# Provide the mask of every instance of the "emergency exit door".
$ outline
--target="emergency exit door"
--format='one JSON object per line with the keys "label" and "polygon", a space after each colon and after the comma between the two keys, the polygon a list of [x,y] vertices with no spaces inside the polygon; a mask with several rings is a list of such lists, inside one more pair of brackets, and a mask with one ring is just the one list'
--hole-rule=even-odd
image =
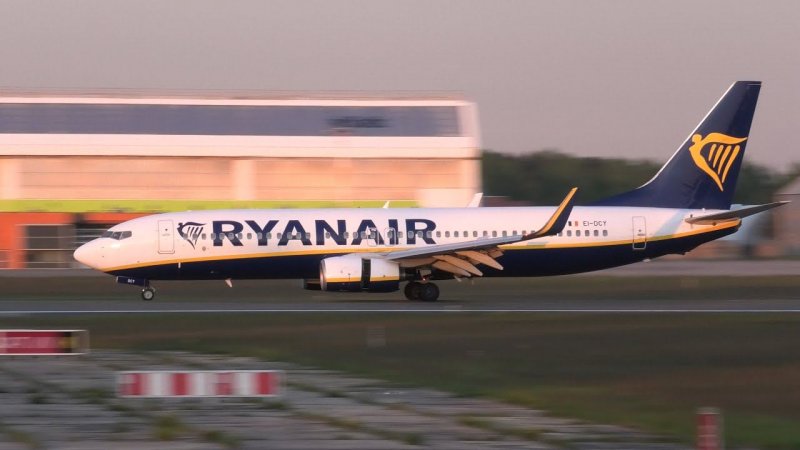
{"label": "emergency exit door", "polygon": [[174,253],[174,228],[172,220],[158,220],[158,253],[163,254],[170,254]]}

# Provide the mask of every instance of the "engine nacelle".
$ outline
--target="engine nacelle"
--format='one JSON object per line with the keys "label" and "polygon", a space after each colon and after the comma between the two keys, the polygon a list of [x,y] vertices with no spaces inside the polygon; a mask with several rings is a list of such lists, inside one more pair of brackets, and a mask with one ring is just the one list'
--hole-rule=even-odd
{"label": "engine nacelle", "polygon": [[400,275],[400,267],[398,263],[376,258],[363,258],[358,255],[347,255],[323,259],[320,264],[320,286],[323,291],[347,291],[354,292],[366,290],[372,292],[391,292],[399,289]]}

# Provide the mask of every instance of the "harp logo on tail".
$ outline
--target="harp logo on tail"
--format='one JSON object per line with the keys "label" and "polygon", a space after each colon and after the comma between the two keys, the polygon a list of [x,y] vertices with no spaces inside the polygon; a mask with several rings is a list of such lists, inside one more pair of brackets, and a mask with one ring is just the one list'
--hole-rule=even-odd
{"label": "harp logo on tail", "polygon": [[204,224],[193,222],[188,222],[184,223],[179,223],[177,230],[179,235],[185,240],[192,245],[193,248],[195,248],[196,243],[204,228]]}
{"label": "harp logo on tail", "polygon": [[733,164],[740,153],[741,148],[739,144],[747,139],[748,137],[738,138],[719,133],[710,133],[703,138],[700,134],[693,135],[691,139],[693,144],[689,148],[690,153],[696,166],[708,175],[717,185],[721,191],[724,191],[724,183]]}

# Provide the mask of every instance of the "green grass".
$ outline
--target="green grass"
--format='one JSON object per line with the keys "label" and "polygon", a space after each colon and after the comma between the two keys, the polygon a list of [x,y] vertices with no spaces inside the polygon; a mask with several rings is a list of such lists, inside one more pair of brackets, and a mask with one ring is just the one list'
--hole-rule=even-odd
{"label": "green grass", "polygon": [[218,430],[209,430],[201,433],[201,438],[207,442],[216,443],[221,445],[226,448],[235,449],[241,447],[241,442],[235,437],[231,435]]}
{"label": "green grass", "polygon": [[175,416],[169,415],[165,415],[161,416],[157,416],[153,421],[154,431],[154,435],[158,440],[165,441],[171,441],[176,439],[187,431],[187,428],[180,419]]}
{"label": "green grass", "polygon": [[[774,314],[749,315],[698,315],[676,314],[646,315],[582,314],[571,315],[486,313],[449,315],[373,314],[330,315],[322,314],[143,316],[47,319],[24,319],[25,326],[89,327],[95,347],[146,350],[181,350],[254,356],[265,359],[290,361],[371,376],[401,383],[439,388],[462,395],[494,398],[590,421],[627,425],[689,443],[694,434],[694,413],[698,407],[715,406],[724,411],[726,438],[730,446],[800,449],[800,317]],[[367,347],[367,329],[376,326],[386,327],[387,346],[376,349]]]}
{"label": "green grass", "polygon": [[[120,212],[143,213],[217,209],[246,209],[251,208],[266,209],[289,208],[334,208],[338,207],[347,208],[381,208],[387,200],[330,201],[318,200],[300,201],[296,200],[246,201],[207,201],[173,200],[91,200],[65,199],[27,199],[25,200],[0,200],[0,211],[7,212],[63,212],[72,213],[95,212]],[[390,204],[391,208],[412,207],[418,206],[417,202],[412,200],[392,200]]]}

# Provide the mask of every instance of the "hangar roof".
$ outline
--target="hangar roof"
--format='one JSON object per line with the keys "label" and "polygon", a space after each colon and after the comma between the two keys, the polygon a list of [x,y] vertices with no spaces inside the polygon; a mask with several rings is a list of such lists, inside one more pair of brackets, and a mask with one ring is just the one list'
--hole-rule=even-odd
{"label": "hangar roof", "polygon": [[[431,95],[415,97],[407,93],[345,96],[341,93],[321,94],[244,95],[236,93],[226,97],[217,94],[200,97],[174,93],[149,97],[139,93],[93,93],[78,95],[45,95],[40,93],[0,92],[0,155],[75,155],[112,154],[182,156],[214,156],[213,147],[226,149],[215,153],[227,156],[286,156],[264,149],[310,148],[314,149],[346,147],[355,148],[430,149],[411,153],[407,157],[417,157],[439,147],[478,148],[477,116],[474,103],[461,98]],[[348,156],[360,157],[364,151],[357,151]],[[448,157],[445,153],[433,156]]]}

